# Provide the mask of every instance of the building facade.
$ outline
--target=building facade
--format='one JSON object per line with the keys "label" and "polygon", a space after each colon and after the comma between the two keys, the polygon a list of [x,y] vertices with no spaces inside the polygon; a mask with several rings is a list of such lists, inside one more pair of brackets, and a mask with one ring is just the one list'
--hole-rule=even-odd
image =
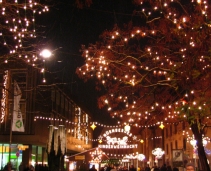
{"label": "building facade", "polygon": [[[144,154],[146,157],[142,166],[145,167],[148,163],[152,167],[155,165],[161,167],[164,163],[173,167],[177,167],[181,168],[188,162],[194,162],[196,167],[200,167],[199,165],[197,151],[195,144],[194,145],[195,140],[188,124],[188,123],[183,122],[176,123],[166,124],[162,130],[158,125],[151,127],[143,127],[138,138],[143,141],[138,145],[140,145],[139,149],[140,153]],[[204,141],[204,146],[207,157],[210,167],[211,159],[211,142],[210,144],[211,131],[209,127],[205,128]],[[151,152],[157,148],[161,148],[165,153],[159,159]]]}
{"label": "building facade", "polygon": [[[91,117],[72,100],[56,85],[43,85],[40,80],[39,76],[40,76],[36,68],[22,64],[17,69],[17,65],[13,64],[14,65],[9,65],[2,68],[0,73],[1,95],[1,112],[0,135],[0,168],[2,168],[6,165],[8,161],[11,161],[13,168],[17,168],[21,162],[28,165],[36,165],[35,164],[47,165],[47,155],[46,150],[49,139],[49,126],[53,125],[56,130],[60,124],[64,126],[66,134],[66,155],[74,154],[90,148],[92,148],[92,131],[89,125]],[[16,82],[21,91],[21,97],[19,103],[18,103],[24,127],[24,131],[22,132],[12,131],[12,123],[13,119],[15,95],[14,90],[14,82]]]}

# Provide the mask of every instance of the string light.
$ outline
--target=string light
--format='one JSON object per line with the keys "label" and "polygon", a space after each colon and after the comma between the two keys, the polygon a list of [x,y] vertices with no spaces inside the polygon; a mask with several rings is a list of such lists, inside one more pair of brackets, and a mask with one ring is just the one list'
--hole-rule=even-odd
{"label": "string light", "polygon": [[7,69],[4,73],[3,80],[2,96],[1,105],[1,114],[0,123],[3,123],[5,121],[6,109],[6,100],[8,97],[8,92],[7,90],[9,85],[8,80],[9,78],[9,74]]}
{"label": "string light", "polygon": [[[39,116],[35,116],[34,119],[34,121],[39,120],[44,120],[59,121],[63,121],[69,124],[75,125],[76,123],[72,121],[65,119],[61,119],[61,120],[57,118],[49,117]],[[106,125],[98,122],[94,122],[95,127],[96,125],[101,127],[108,128],[119,128],[119,126],[124,126],[124,124],[110,125]],[[160,122],[155,123],[157,124],[141,125],[134,125],[135,127],[142,128],[148,128],[158,126],[160,125]],[[172,125],[175,124],[182,123],[182,121],[178,122],[170,123],[167,122],[166,124]],[[81,122],[80,124],[82,125],[86,125],[88,123],[83,122],[85,123]],[[91,124],[93,124],[92,122]]]}
{"label": "string light", "polygon": [[[208,49],[205,50],[202,42],[210,44],[197,32],[209,35],[210,29],[210,24],[206,22],[210,20],[209,2],[205,0],[203,3],[200,1],[190,3],[187,5],[180,4],[183,8],[190,7],[198,10],[198,13],[193,12],[188,14],[176,6],[174,1],[168,1],[164,3],[156,4],[152,2],[147,6],[143,0],[139,5],[142,7],[142,12],[146,18],[147,22],[145,27],[140,28],[136,27],[126,30],[122,30],[118,28],[112,31],[105,31],[106,39],[103,39],[105,46],[101,46],[100,49],[96,49],[96,46],[90,47],[84,50],[83,56],[85,56],[86,64],[78,69],[77,73],[86,79],[90,76],[91,78],[96,74],[99,81],[109,92],[100,98],[104,105],[113,118],[118,117],[127,122],[132,126],[143,127],[157,126],[161,121],[163,126],[172,123],[182,121],[187,121],[187,113],[183,111],[197,111],[195,113],[201,113],[209,118],[209,112],[205,102],[208,100],[196,99],[195,91],[198,95],[201,91],[196,89],[186,93],[187,96],[182,97],[182,92],[178,98],[179,100],[175,103],[176,96],[171,102],[171,94],[176,94],[180,92],[168,94],[166,99],[153,103],[148,103],[154,100],[152,96],[146,98],[146,94],[151,94],[149,86],[156,88],[163,85],[167,87],[166,91],[178,90],[178,87],[182,87],[189,80],[209,71],[210,62],[204,56],[209,56]],[[188,62],[194,58],[189,54],[195,54],[194,59],[196,60],[197,68],[194,68],[194,72],[190,76],[186,71],[189,64]],[[147,43],[141,45],[133,43],[137,49],[132,49],[133,42],[140,42],[140,39]],[[161,99],[162,93],[156,93],[155,98]],[[190,86],[196,88],[198,81]],[[205,74],[203,78],[209,80]],[[146,126],[146,120],[150,121]],[[154,24],[152,28],[150,23]],[[197,49],[203,49],[198,52]],[[168,102],[165,100],[169,97]],[[115,107],[111,106],[115,103]],[[140,97],[144,97],[142,100]]]}
{"label": "string light", "polygon": [[101,149],[97,148],[92,152],[90,152],[90,154],[92,158],[93,159],[89,162],[92,163],[100,163],[102,159],[102,157],[104,153]]}
{"label": "string light", "polygon": [[96,127],[97,126],[93,123],[90,127],[94,130]]}
{"label": "string light", "polygon": [[137,154],[137,159],[141,161],[143,161],[145,159],[145,155],[143,154]]}
{"label": "string light", "polygon": [[[11,2],[13,1],[7,2],[5,0],[3,4],[1,0],[1,5],[2,13],[1,11],[2,19],[5,21],[0,24],[2,25],[0,34],[1,38],[1,42],[4,46],[3,48],[7,51],[11,52],[7,56],[5,60],[7,62],[9,61],[10,57],[14,58],[17,56],[27,63],[33,66],[37,64],[39,58],[35,58],[33,57],[37,56],[37,52],[33,51],[29,43],[26,46],[26,42],[30,42],[33,44],[32,42],[37,38],[35,26],[35,18],[36,14],[41,14],[49,11],[48,7],[38,3],[35,1],[31,1],[21,2],[17,1]],[[41,59],[40,62],[42,61]]]}
{"label": "string light", "polygon": [[161,121],[161,123],[159,127],[162,129],[165,127]]}
{"label": "string light", "polygon": [[130,127],[127,123],[124,128],[124,129],[126,132],[130,132]]}
{"label": "string light", "polygon": [[157,159],[163,158],[161,157],[163,156],[165,152],[160,148],[154,148],[156,149],[152,150],[152,154],[155,155]]}

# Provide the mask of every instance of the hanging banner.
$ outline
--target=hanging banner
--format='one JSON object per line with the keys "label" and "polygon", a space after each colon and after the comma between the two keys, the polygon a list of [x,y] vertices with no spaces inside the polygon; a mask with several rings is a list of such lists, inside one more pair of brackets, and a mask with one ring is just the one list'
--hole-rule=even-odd
{"label": "hanging banner", "polygon": [[12,130],[12,131],[23,132],[24,132],[24,127],[22,118],[22,114],[20,110],[20,104],[19,104],[22,94],[22,93],[16,81],[14,81],[14,102],[13,115]]}

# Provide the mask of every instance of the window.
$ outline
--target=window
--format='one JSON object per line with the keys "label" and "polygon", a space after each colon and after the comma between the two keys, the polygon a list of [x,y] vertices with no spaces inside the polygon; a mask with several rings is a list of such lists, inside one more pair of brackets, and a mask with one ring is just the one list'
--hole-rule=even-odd
{"label": "window", "polygon": [[166,150],[167,156],[169,152],[169,148],[167,143],[166,146]]}
{"label": "window", "polygon": [[185,129],[185,122],[182,122],[182,125],[184,131]]}
{"label": "window", "polygon": [[177,124],[175,124],[174,127],[174,133],[177,134]]}
{"label": "window", "polygon": [[166,130],[166,139],[168,136],[168,129],[164,129]]}
{"label": "window", "polygon": [[172,125],[170,125],[170,136],[172,136]]}
{"label": "window", "polygon": [[183,138],[183,149],[186,150],[186,138]]}
{"label": "window", "polygon": [[176,139],[175,144],[175,148],[178,149],[178,143]]}

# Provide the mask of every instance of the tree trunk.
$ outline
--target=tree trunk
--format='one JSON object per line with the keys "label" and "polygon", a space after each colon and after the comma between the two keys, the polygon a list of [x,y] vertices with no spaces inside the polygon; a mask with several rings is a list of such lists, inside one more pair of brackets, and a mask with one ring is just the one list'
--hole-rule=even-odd
{"label": "tree trunk", "polygon": [[64,155],[61,154],[60,150],[59,150],[57,155],[56,156],[54,151],[51,151],[48,155],[48,159],[49,171],[62,171],[66,170],[64,168]]}
{"label": "tree trunk", "polygon": [[54,154],[56,153],[52,152],[48,154],[48,159],[49,171],[59,171],[60,169],[60,156]]}
{"label": "tree trunk", "polygon": [[201,170],[206,171],[210,171],[210,168],[208,163],[206,154],[204,149],[203,142],[202,137],[203,139],[202,134],[203,134],[199,129],[197,123],[197,122],[193,124],[191,124],[191,128],[193,133],[195,137],[195,140],[198,142],[196,143],[197,147],[198,155],[200,163],[201,169]]}

